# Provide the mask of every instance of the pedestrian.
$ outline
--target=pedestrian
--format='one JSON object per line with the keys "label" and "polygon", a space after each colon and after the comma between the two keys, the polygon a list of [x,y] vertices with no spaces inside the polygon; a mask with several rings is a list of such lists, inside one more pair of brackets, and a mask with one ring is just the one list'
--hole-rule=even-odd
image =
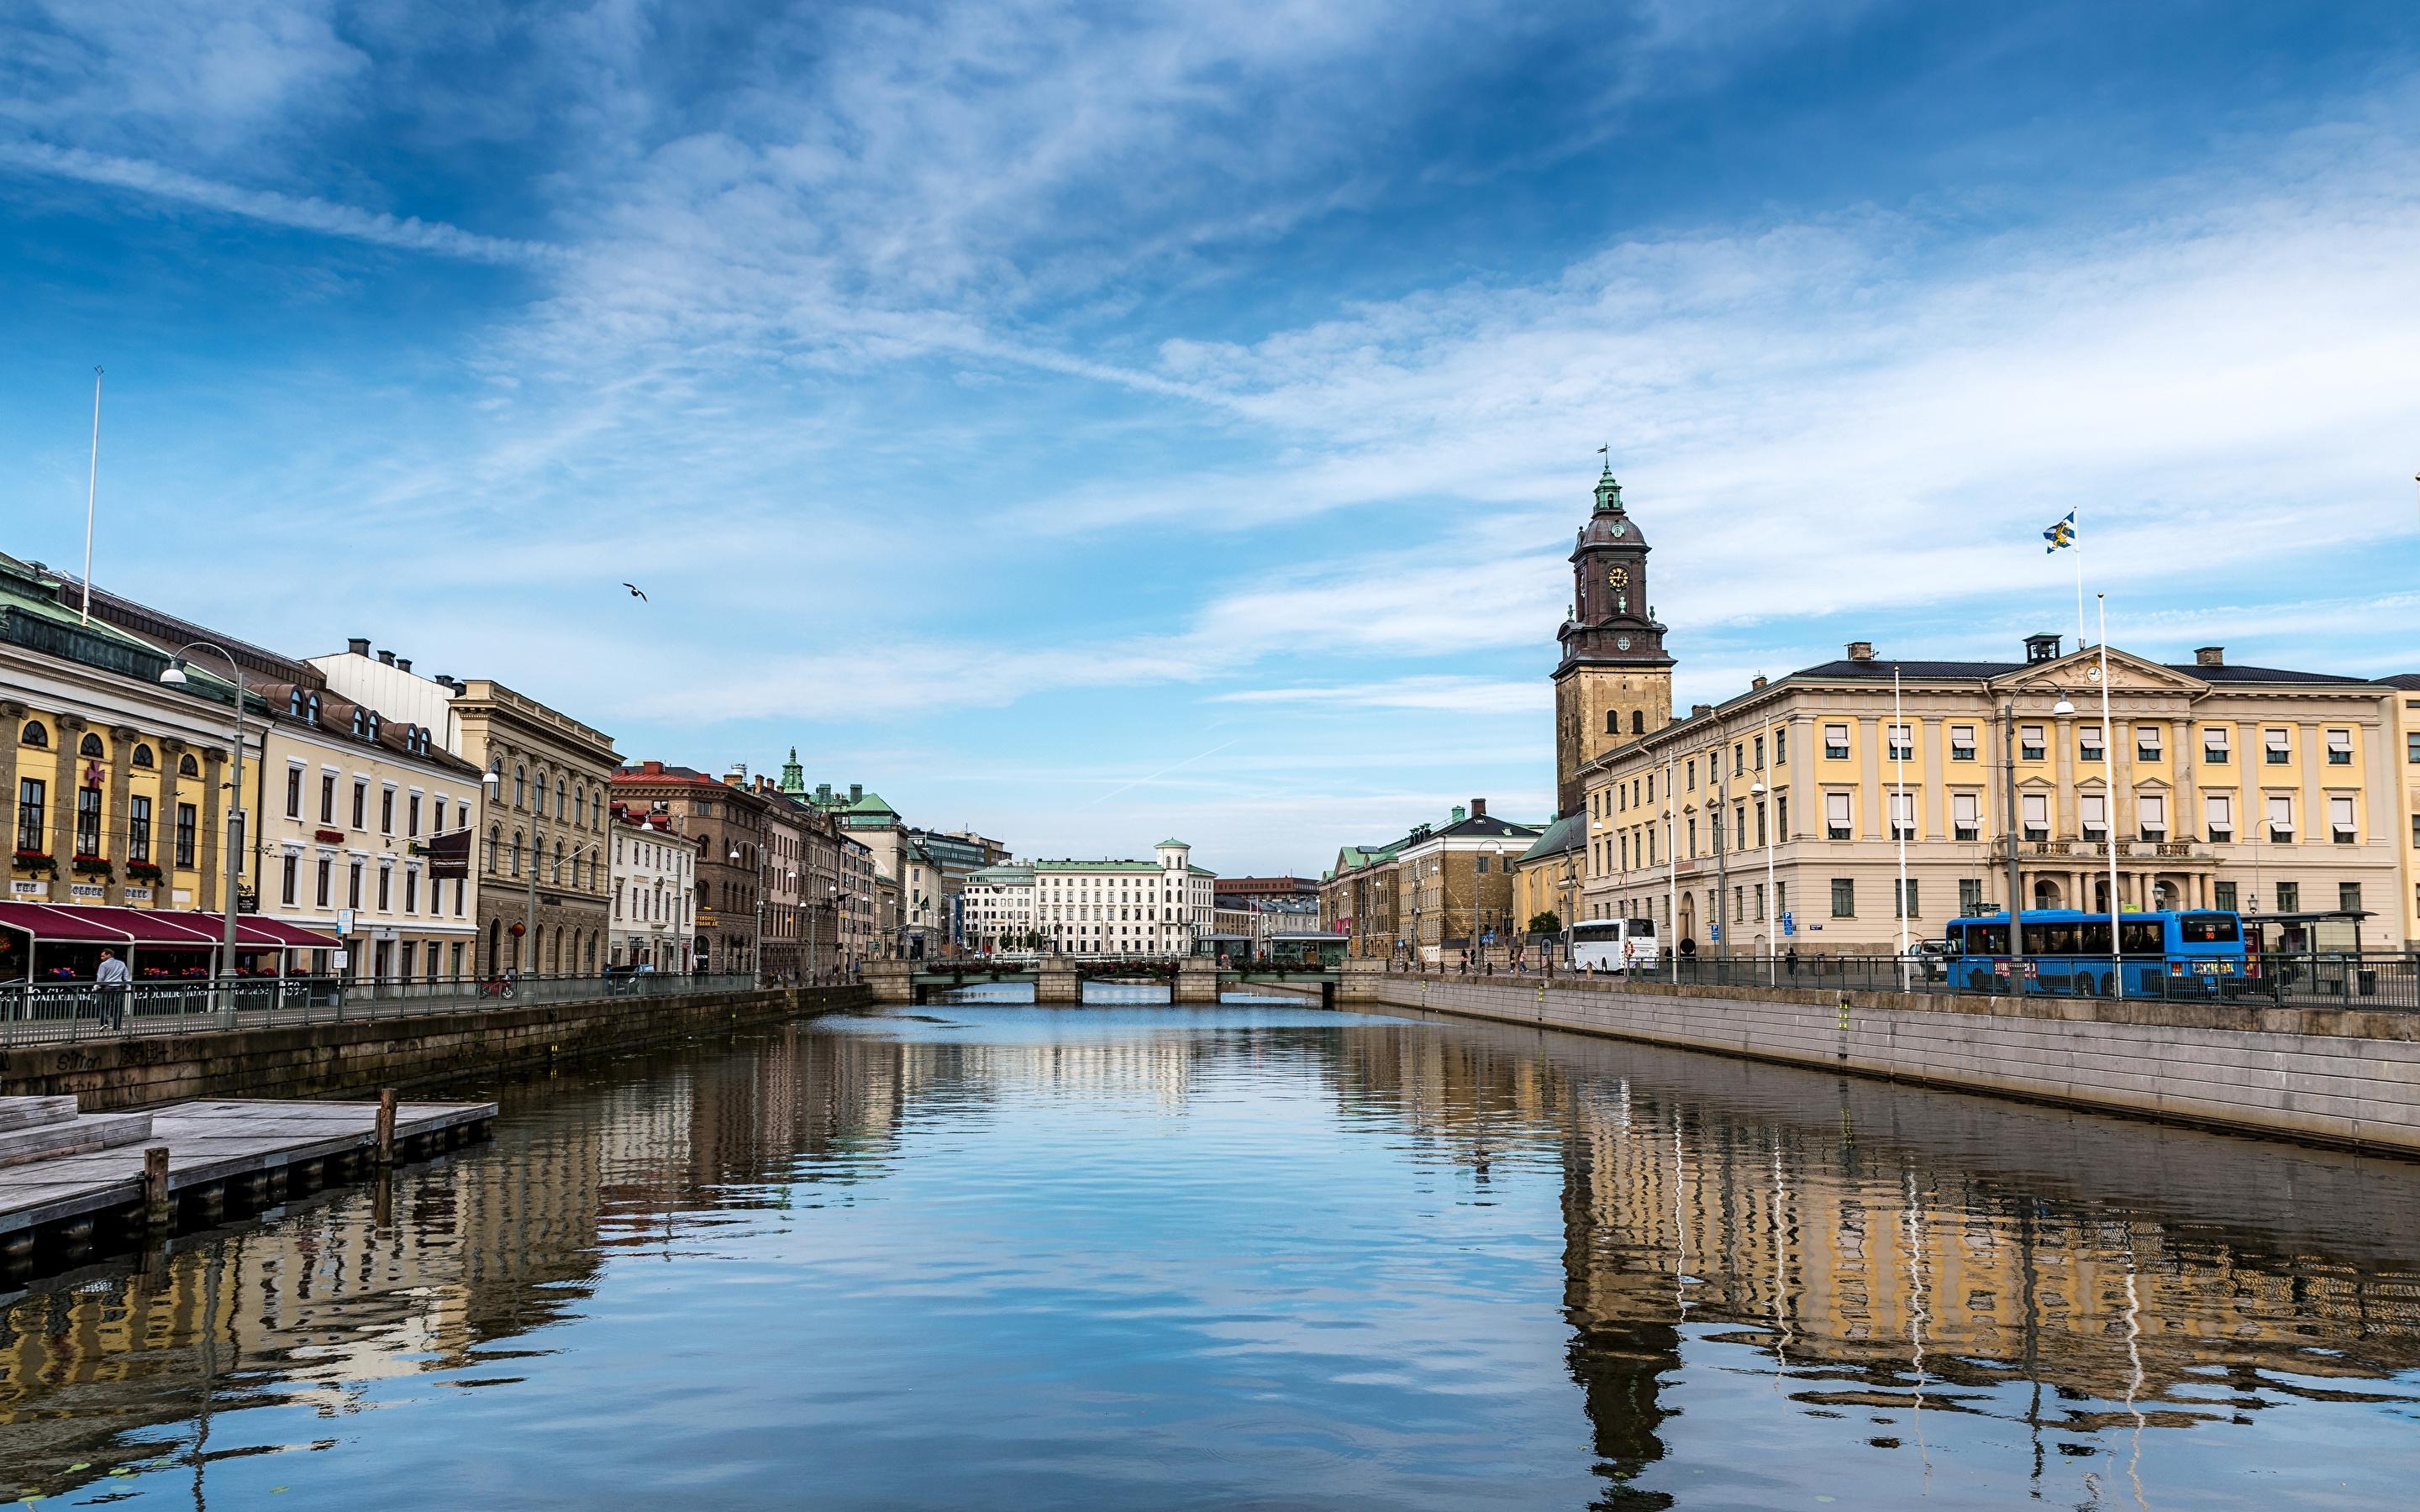
{"label": "pedestrian", "polygon": [[1785,956],[1785,964],[1794,985],[1799,972],[1799,955],[1793,944],[1787,950]]}
{"label": "pedestrian", "polygon": [[103,948],[95,976],[102,1020],[113,1026],[122,1028],[126,1018],[127,995],[131,990],[131,972],[126,963],[118,958],[114,949]]}

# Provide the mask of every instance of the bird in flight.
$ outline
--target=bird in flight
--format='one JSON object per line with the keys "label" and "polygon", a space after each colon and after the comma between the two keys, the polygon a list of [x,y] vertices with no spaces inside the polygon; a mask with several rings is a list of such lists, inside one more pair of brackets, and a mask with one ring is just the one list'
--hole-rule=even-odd
{"label": "bird in flight", "polygon": [[622,585],[629,592],[631,595],[643,601],[647,601],[647,595],[635,585],[626,581]]}

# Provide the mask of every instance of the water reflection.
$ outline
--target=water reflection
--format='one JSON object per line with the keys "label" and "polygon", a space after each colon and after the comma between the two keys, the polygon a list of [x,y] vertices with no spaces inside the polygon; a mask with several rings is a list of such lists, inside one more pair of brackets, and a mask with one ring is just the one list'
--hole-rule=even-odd
{"label": "water reflection", "polygon": [[2412,1166],[1551,1034],[1268,1006],[1040,1009],[961,1003],[806,1024],[507,1088],[496,1143],[397,1174],[391,1193],[339,1192],[153,1259],[51,1279],[0,1310],[0,1490],[241,1506],[287,1488],[300,1504],[579,1505],[675,1496],[719,1505],[856,1504],[1777,1505],[2055,1502],[2067,1505],[2397,1505],[2420,1462],[2420,1184]]}

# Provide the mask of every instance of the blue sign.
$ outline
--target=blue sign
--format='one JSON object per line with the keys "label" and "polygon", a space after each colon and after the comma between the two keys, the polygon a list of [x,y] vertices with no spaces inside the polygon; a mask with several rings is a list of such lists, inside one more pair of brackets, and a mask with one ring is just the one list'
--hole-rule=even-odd
{"label": "blue sign", "polygon": [[1722,939],[1722,933],[1723,926],[1718,923],[1709,925],[1709,933],[1710,938],[1713,942],[1719,943]]}
{"label": "blue sign", "polygon": [[1794,917],[1792,911],[1786,910],[1780,915],[1781,932],[1786,936],[1793,936],[1795,933]]}

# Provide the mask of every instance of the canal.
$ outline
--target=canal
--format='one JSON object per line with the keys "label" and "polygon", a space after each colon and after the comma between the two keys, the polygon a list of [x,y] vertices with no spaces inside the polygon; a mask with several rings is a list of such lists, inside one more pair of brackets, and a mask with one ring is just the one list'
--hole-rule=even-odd
{"label": "canal", "polygon": [[1266,1001],[1171,1010],[1101,991],[1081,1009],[973,1001],[828,1017],[522,1080],[446,1088],[504,1103],[494,1141],[178,1245],[37,1282],[0,1307],[0,1493],[64,1505],[273,1507],[1338,1507],[2408,1506],[2420,1473],[2420,1166],[1576,1037]]}

